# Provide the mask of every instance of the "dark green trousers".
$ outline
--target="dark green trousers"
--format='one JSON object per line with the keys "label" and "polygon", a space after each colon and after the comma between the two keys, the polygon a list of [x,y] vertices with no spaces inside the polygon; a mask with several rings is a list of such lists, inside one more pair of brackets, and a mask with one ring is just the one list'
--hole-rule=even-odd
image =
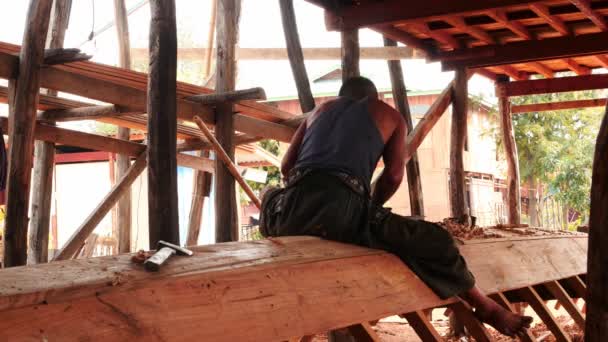
{"label": "dark green trousers", "polygon": [[412,219],[394,214],[383,208],[372,208],[369,199],[358,194],[337,178],[321,171],[314,171],[293,184],[283,189],[270,190],[263,198],[260,230],[264,236],[312,235],[331,240],[385,250],[396,255],[405,263],[442,299],[448,298],[468,290],[474,286],[475,280],[449,233],[438,225],[425,221]]}

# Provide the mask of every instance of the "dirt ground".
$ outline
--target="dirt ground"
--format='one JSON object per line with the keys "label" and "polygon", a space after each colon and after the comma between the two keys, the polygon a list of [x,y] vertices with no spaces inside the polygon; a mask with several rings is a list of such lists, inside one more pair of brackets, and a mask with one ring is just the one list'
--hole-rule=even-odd
{"label": "dirt ground", "polygon": [[[397,316],[392,316],[381,320],[373,327],[382,342],[416,342],[421,340],[414,331],[407,321]],[[548,305],[561,326],[570,335],[572,342],[583,342],[583,337],[580,327],[579,329],[563,308],[555,309],[555,301],[549,301]],[[468,337],[455,338],[446,336],[449,334],[449,325],[448,318],[444,316],[444,309],[437,309],[433,311],[433,319],[432,323],[439,334],[443,337],[446,342],[463,342],[476,341],[472,338]],[[532,325],[531,331],[538,341],[551,342],[557,341],[554,337],[530,307],[525,310],[525,314],[533,317],[534,321]],[[486,325],[494,340],[500,342],[519,341],[502,335]],[[315,342],[327,342],[327,335],[318,335],[312,340]],[[578,301],[579,309],[582,309],[583,301]]]}

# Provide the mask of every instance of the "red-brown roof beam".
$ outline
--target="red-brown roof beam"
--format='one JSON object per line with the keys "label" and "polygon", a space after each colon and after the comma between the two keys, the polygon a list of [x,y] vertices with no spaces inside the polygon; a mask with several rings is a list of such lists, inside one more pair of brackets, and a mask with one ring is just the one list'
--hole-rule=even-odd
{"label": "red-brown roof beam", "polygon": [[527,28],[519,22],[509,20],[507,15],[505,11],[501,10],[495,10],[493,11],[488,11],[486,14],[496,21],[504,25],[510,30],[522,38],[526,40],[533,40],[534,38]]}
{"label": "red-brown roof beam", "polygon": [[531,62],[527,64],[527,65],[533,69],[538,73],[542,75],[547,78],[552,78],[554,75],[554,71],[545,65],[540,62]]}
{"label": "red-brown roof beam", "polygon": [[461,45],[458,40],[449,34],[441,32],[436,32],[429,29],[427,24],[422,22],[417,23],[411,23],[407,25],[420,33],[421,33],[453,49],[457,49],[461,47]]}
{"label": "red-brown roof beam", "polygon": [[604,55],[596,55],[598,56],[594,56],[597,61],[605,68],[608,69],[608,56]]}
{"label": "red-brown roof beam", "polygon": [[590,0],[571,0],[572,3],[583,13],[599,28],[603,31],[608,31],[608,24],[604,17],[592,9]]}
{"label": "red-brown roof beam", "polygon": [[547,21],[547,23],[562,35],[566,36],[571,34],[570,30],[561,19],[550,14],[549,8],[545,5],[541,4],[533,4],[529,6],[537,15]]}
{"label": "red-brown roof beam", "polygon": [[589,75],[591,72],[590,68],[581,65],[577,63],[577,62],[570,58],[565,58],[567,59],[563,59],[569,69],[574,72],[578,75]]}
{"label": "red-brown roof beam", "polygon": [[496,43],[495,39],[494,39],[485,31],[476,27],[467,25],[465,21],[462,17],[458,16],[452,17],[446,17],[444,20],[451,25],[456,28],[485,43],[490,45]]}
{"label": "red-brown roof beam", "polygon": [[496,67],[499,69],[509,76],[515,80],[520,81],[529,79],[529,75],[526,73],[518,70],[513,67],[508,65],[507,65]]}

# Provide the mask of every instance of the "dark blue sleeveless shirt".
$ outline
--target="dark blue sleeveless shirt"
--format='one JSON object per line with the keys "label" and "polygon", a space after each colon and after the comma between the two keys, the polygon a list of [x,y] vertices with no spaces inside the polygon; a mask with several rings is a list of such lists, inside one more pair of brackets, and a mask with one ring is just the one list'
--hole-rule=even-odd
{"label": "dark blue sleeveless shirt", "polygon": [[381,135],[369,111],[367,99],[357,101],[350,98],[341,97],[321,113],[307,129],[301,145],[295,167],[300,168],[312,168],[342,171],[358,178],[369,186],[373,172],[384,149],[384,143]]}

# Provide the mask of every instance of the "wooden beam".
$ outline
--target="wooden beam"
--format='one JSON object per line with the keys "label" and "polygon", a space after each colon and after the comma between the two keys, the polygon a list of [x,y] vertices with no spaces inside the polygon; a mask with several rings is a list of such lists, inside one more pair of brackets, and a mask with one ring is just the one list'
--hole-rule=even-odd
{"label": "wooden beam", "polygon": [[[207,43],[207,51],[204,52],[205,58],[205,76],[209,81],[212,77],[211,72],[211,66],[214,53],[215,35],[216,28],[217,8],[217,0],[211,0],[211,7],[210,11],[211,15],[209,22],[208,28]],[[180,49],[178,47],[178,59],[181,59],[180,53]],[[199,59],[202,54],[198,54],[195,59]]]}
{"label": "wooden beam", "polygon": [[298,32],[295,14],[293,6],[293,0],[279,0],[283,29],[290,63],[293,75],[296,85],[300,104],[302,112],[305,113],[314,109],[315,103],[307,73]]}
{"label": "wooden beam", "polygon": [[[493,300],[507,310],[513,313],[517,313],[509,301],[506,297],[501,291],[490,296]],[[526,329],[525,333],[518,338],[523,342],[536,342],[536,339],[530,330],[531,329]]]}
{"label": "wooden beam", "polygon": [[[53,143],[42,141],[35,141],[34,166],[32,184],[32,195],[31,218],[29,230],[28,257],[28,264],[44,263],[48,261],[48,239],[50,226],[52,193],[55,152],[55,147]],[[59,48],[63,47],[65,35],[69,20],[72,2],[71,0],[55,0],[52,12],[52,17],[50,41],[47,40],[47,46],[51,48]],[[56,96],[58,92],[51,90],[47,90],[47,96]]]}
{"label": "wooden beam", "polygon": [[[114,0],[114,14],[119,52],[119,66],[127,69],[131,69],[131,61],[129,32],[128,17],[125,0]],[[131,206],[132,199],[130,189],[128,189],[123,197],[119,200],[117,208],[117,218],[116,223],[118,227],[118,253],[126,253],[130,252],[131,246],[131,221],[132,217]],[[121,177],[127,173],[130,167],[130,160],[129,156],[123,155],[117,155],[116,160],[116,169],[117,177]],[[125,140],[129,140],[130,136],[130,129],[125,127],[118,127],[117,138]]]}
{"label": "wooden beam", "polygon": [[592,176],[590,217],[589,222],[589,243],[587,285],[587,295],[585,299],[587,307],[586,337],[588,341],[600,341],[608,335],[608,309],[605,305],[608,301],[608,282],[605,278],[608,274],[608,252],[606,248],[608,241],[608,211],[605,210],[608,204],[607,180],[608,176],[608,109],[607,109],[601,124],[597,139]]}
{"label": "wooden beam", "polygon": [[[204,203],[206,197],[209,197],[211,188],[212,174],[208,172],[196,171],[193,177],[193,186],[192,199],[190,209],[186,246],[191,246],[198,245],[199,232],[201,228]],[[200,157],[208,157],[209,153],[201,151],[199,154]]]}
{"label": "wooden beam", "polygon": [[550,78],[554,77],[554,71],[542,63],[540,62],[531,62],[527,64],[532,68],[538,73],[542,75],[546,78]]}
{"label": "wooden beam", "polygon": [[467,136],[468,79],[467,72],[464,68],[456,70],[453,89],[453,94],[452,115],[450,137],[450,167],[449,171],[450,185],[449,189],[451,212],[452,217],[462,220],[468,214],[468,210],[465,198],[466,191],[465,186],[464,163],[463,158],[465,143]]}
{"label": "wooden beam", "polygon": [[567,36],[571,34],[570,30],[561,19],[555,16],[551,15],[551,14],[547,5],[538,3],[530,4],[530,7],[537,15],[545,20],[549,25],[563,36]]}
{"label": "wooden beam", "polygon": [[351,325],[347,328],[349,332],[357,342],[380,342],[381,340],[370,324],[367,322],[361,322],[363,323]]}
{"label": "wooden beam", "polygon": [[225,102],[235,102],[245,100],[266,100],[266,95],[264,89],[260,87],[257,87],[248,89],[237,90],[220,93],[216,93],[196,95],[189,96],[184,99],[196,102],[205,105],[209,105],[214,106],[220,103]]}
{"label": "wooden beam", "polygon": [[[146,150],[146,145],[114,138],[62,128],[38,122],[35,129],[35,139],[69,146],[73,146],[88,149],[128,155],[131,157],[136,157]],[[178,165],[208,172],[213,172],[213,160],[180,153],[177,156]],[[0,117],[0,124],[3,129],[8,128],[8,119]]]}
{"label": "wooden beam", "polygon": [[467,25],[463,17],[461,16],[446,16],[444,20],[454,27],[487,44],[496,44],[495,39],[489,35],[486,31],[477,27]]}
{"label": "wooden beam", "polygon": [[148,85],[148,103],[147,107],[148,119],[148,189],[149,247],[153,248],[162,240],[179,245],[179,232],[177,190],[176,132],[177,128],[176,101],[177,42],[176,29],[175,0],[150,0],[151,11],[149,48],[150,56],[150,65]]}
{"label": "wooden beam", "polygon": [[459,41],[451,35],[444,32],[430,30],[426,22],[415,22],[407,25],[413,28],[417,31],[445,45],[452,49],[458,49],[462,46]]}
{"label": "wooden beam", "polygon": [[579,100],[569,101],[555,102],[545,103],[529,104],[523,105],[511,106],[511,114],[529,113],[533,112],[552,111],[572,109],[586,108],[593,107],[601,107],[605,106],[607,102],[605,98],[600,99]]}
{"label": "wooden beam", "polygon": [[468,49],[464,51],[451,51],[439,53],[434,59],[442,61],[444,70],[452,70],[458,67],[476,68],[490,66],[521,63],[551,59],[555,59],[608,53],[608,48],[596,42],[608,39],[608,32],[600,32],[581,35],[552,38],[548,38],[537,41],[527,41],[515,42],[503,45],[486,46]]}
{"label": "wooden beam", "polygon": [[[409,46],[388,47],[360,47],[360,58],[363,60],[388,60],[419,59],[424,57],[420,52]],[[236,59],[240,61],[245,60],[289,60],[287,48],[268,48],[262,47],[250,48],[238,47],[236,50]],[[310,48],[302,48],[303,58],[306,60],[341,60],[341,47],[312,47]],[[178,60],[199,60],[208,53],[216,53],[215,49],[210,50],[206,48],[178,48]],[[147,59],[147,48],[133,48],[131,51],[134,59]]]}
{"label": "wooden beam", "polygon": [[[218,0],[217,23],[217,41],[216,84],[215,88],[216,92],[234,91],[235,87],[237,67],[235,59],[235,51],[238,35],[241,4],[241,0]],[[216,242],[238,241],[238,227],[236,187],[235,180],[222,160],[217,159],[215,177],[215,234]],[[235,124],[232,114],[233,110],[233,104],[227,103],[216,106],[216,118],[215,137],[231,161],[235,161],[235,145],[233,139]]]}
{"label": "wooden beam", "polygon": [[360,68],[359,63],[360,59],[359,44],[359,32],[357,28],[356,30],[347,30],[341,32],[341,38],[342,54],[341,58],[342,64],[342,80],[343,84],[347,80],[353,77],[360,76]]}
{"label": "wooden beam", "polygon": [[[442,301],[396,257],[386,252],[309,237],[287,237],[276,239],[192,247],[193,257],[172,257],[160,274],[145,273],[140,265],[132,263],[130,254],[51,263],[29,267],[0,270],[0,340],[16,341],[45,338],[50,341],[77,340],[141,340],[262,341],[279,341],[338,328],[394,314],[447,305],[453,301]],[[531,283],[540,283],[586,272],[586,256],[587,237],[524,238],[488,241],[461,245],[460,250],[478,280],[478,285],[486,293],[515,289]],[[251,317],[267,317],[263,320],[252,320]],[[171,320],[158,320],[159,315]],[[220,305],[223,314],[217,315]],[[302,317],[294,324],[295,316]]]}
{"label": "wooden beam", "polygon": [[[392,88],[393,97],[398,111],[403,115],[406,125],[408,134],[414,130],[412,117],[408,100],[406,87],[404,82],[402,66],[400,61],[388,61],[388,65]],[[424,205],[420,169],[417,154],[414,152],[406,166],[411,215],[424,217]],[[384,42],[384,46],[395,46],[398,44],[395,41],[385,37]]]}
{"label": "wooden beam", "polygon": [[125,190],[129,189],[132,184],[143,171],[146,166],[146,153],[142,153],[124,176],[120,178],[110,191],[73,234],[69,239],[64,246],[54,258],[53,261],[66,260],[75,256],[75,254],[101,221],[124,194]]}
{"label": "wooden beam", "polygon": [[585,327],[585,319],[580,311],[576,305],[563,287],[556,281],[551,281],[542,285],[557,299],[557,301],[561,304],[571,317],[580,329],[584,331]]}
{"label": "wooden beam", "polygon": [[407,45],[409,47],[415,48],[420,54],[423,58],[434,54],[437,49],[434,46],[427,44],[420,39],[405,31],[389,25],[376,25],[378,26],[369,27],[373,30],[376,31],[384,36]]}
{"label": "wooden beam", "polygon": [[498,97],[503,96],[507,97],[529,95],[587,90],[603,89],[608,88],[608,74],[594,74],[592,75],[563,77],[548,79],[541,79],[512,82],[497,85],[496,94]]}
{"label": "wooden beam", "polygon": [[566,64],[569,69],[574,72],[578,75],[587,75],[591,74],[591,69],[587,67],[583,66],[582,66],[575,61],[571,58],[566,58],[562,60],[566,63]]}
{"label": "wooden beam", "polygon": [[552,333],[558,342],[569,342],[570,339],[563,329],[556,320],[541,298],[538,294],[532,287],[528,286],[517,291],[520,296],[527,302],[528,302],[540,318],[546,325]]}
{"label": "wooden beam", "polygon": [[131,115],[144,114],[141,112],[133,111],[113,105],[101,105],[97,106],[93,106],[67,109],[53,109],[40,112],[36,118],[40,120],[65,122],[66,121],[91,120],[94,120],[102,118],[115,117]]}
{"label": "wooden beam", "polygon": [[510,6],[530,3],[532,1],[518,0],[511,0],[501,1],[497,0],[468,2],[463,2],[444,0],[430,0],[424,3],[418,2],[411,2],[405,3],[399,0],[388,0],[381,3],[376,3],[372,2],[358,5],[345,7],[337,10],[333,14],[326,12],[326,25],[329,30],[342,30],[363,27],[380,24],[396,23],[435,16],[457,15],[461,15],[505,8]]}
{"label": "wooden beam", "polygon": [[534,38],[527,28],[517,21],[511,20],[507,17],[507,13],[503,10],[492,10],[485,13],[497,22],[505,26],[514,33],[520,37],[526,40],[534,40]]}
{"label": "wooden beam", "polygon": [[27,260],[27,233],[29,220],[28,216],[31,174],[33,165],[35,119],[40,83],[40,69],[43,62],[45,41],[47,33],[52,4],[52,0],[44,0],[36,1],[32,0],[29,5],[25,30],[23,38],[23,46],[19,58],[18,74],[16,84],[12,83],[8,87],[14,89],[14,98],[9,105],[9,118],[10,116],[8,163],[6,215],[3,239],[4,243],[4,267],[9,267],[25,265]]}
{"label": "wooden beam", "polygon": [[459,321],[461,321],[476,341],[483,342],[490,342],[493,340],[483,323],[478,320],[474,315],[471,307],[464,303],[459,301],[449,306],[452,309]]}
{"label": "wooden beam", "polygon": [[583,13],[602,31],[608,31],[608,23],[605,19],[604,16],[592,9],[590,0],[571,0],[572,3]]}
{"label": "wooden beam", "polygon": [[503,66],[502,66],[497,67],[505,73],[505,74],[518,81],[525,80],[529,78],[529,74],[528,76],[525,72],[520,71],[509,65],[505,65]]}
{"label": "wooden beam", "polygon": [[431,323],[426,315],[421,310],[417,310],[403,315],[404,317],[420,338],[423,341],[441,342],[443,339],[439,334]]}
{"label": "wooden beam", "polygon": [[604,55],[598,55],[593,57],[600,63],[603,68],[608,69],[608,56]]}
{"label": "wooden beam", "polygon": [[587,287],[586,285],[578,275],[576,276],[570,277],[564,280],[564,281],[574,292],[577,297],[580,298],[586,299],[587,295]]}
{"label": "wooden beam", "polygon": [[199,118],[195,116],[194,120],[197,125],[201,130],[204,136],[211,142],[212,146],[215,151],[217,156],[224,164],[231,174],[248,196],[252,202],[256,205],[257,208],[261,210],[261,202],[253,192],[253,191],[242,177],[238,171],[236,165],[232,161],[230,157],[222,147],[218,140],[214,137],[210,130],[206,127],[203,121]]}
{"label": "wooden beam", "polygon": [[517,147],[515,141],[514,131],[510,109],[510,102],[509,98],[503,97],[499,97],[499,106],[500,124],[507,163],[507,199],[508,223],[513,224],[520,224],[521,202],[520,189],[519,166]]}

